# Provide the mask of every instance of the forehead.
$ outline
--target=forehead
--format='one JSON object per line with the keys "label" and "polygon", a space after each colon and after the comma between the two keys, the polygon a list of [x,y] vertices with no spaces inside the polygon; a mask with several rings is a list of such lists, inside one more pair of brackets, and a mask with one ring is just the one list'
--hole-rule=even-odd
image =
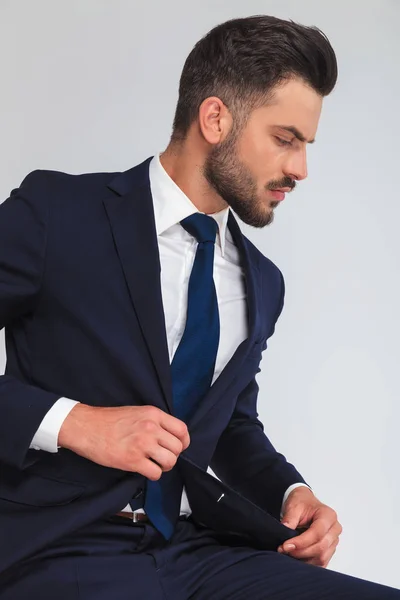
{"label": "forehead", "polygon": [[322,108],[323,98],[305,83],[299,80],[294,79],[286,82],[274,89],[274,97],[270,103],[254,111],[254,118],[260,123],[271,126],[293,126],[300,130],[308,140],[314,139],[317,129]]}

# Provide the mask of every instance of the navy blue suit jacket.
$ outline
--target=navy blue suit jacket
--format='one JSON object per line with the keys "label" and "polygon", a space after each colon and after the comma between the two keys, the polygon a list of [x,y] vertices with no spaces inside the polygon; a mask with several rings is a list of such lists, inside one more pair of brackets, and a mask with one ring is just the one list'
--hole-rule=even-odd
{"label": "navy blue suit jacket", "polygon": [[[0,207],[0,328],[5,327],[7,358],[6,372],[0,381],[0,571],[85,524],[120,510],[134,497],[142,504],[146,481],[143,475],[102,467],[63,448],[56,455],[28,448],[45,414],[61,395],[95,406],[152,405],[173,413],[170,370],[160,284],[160,265],[149,179],[149,159],[126,172],[73,175],[41,170],[31,172]],[[256,404],[258,388],[255,378],[262,355],[283,306],[284,284],[281,271],[244,236],[231,212],[228,225],[239,250],[246,277],[248,304],[249,336],[238,348],[188,424],[192,442],[179,461],[194,516],[201,523],[225,531],[247,534],[262,546],[274,545],[292,534],[277,521],[284,492],[291,484],[305,480],[269,442],[257,417]],[[270,519],[267,530],[259,529],[262,514]],[[222,482],[205,473],[209,464]]]}

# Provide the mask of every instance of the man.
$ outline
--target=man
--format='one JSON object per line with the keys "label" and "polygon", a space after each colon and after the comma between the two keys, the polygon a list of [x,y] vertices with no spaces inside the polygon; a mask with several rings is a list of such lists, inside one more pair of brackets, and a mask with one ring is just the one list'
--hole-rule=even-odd
{"label": "man", "polygon": [[[256,414],[257,375],[262,353],[284,305],[283,274],[243,236],[230,208],[247,224],[260,228],[272,223],[274,207],[307,175],[306,148],[315,139],[323,98],[333,90],[337,75],[336,58],[328,41],[319,30],[265,16],[234,20],[216,27],[195,46],[184,65],[172,138],[165,152],[123,173],[74,175],[45,171],[31,172],[0,208],[0,322],[6,333],[7,367],[0,386],[0,532],[0,600],[45,599],[157,599],[308,598],[400,598],[397,590],[319,568],[327,566],[336,548],[342,528],[333,509],[320,502],[298,472],[270,443]],[[219,480],[206,473],[210,465]]]}

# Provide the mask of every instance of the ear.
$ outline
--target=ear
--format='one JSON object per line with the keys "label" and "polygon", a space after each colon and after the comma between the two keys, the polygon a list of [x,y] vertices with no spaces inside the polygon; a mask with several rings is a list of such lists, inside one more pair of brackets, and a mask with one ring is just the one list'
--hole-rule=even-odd
{"label": "ear", "polygon": [[217,144],[224,140],[227,136],[232,126],[232,117],[230,111],[218,97],[209,97],[204,100],[200,106],[199,111],[199,127],[203,137],[209,144]]}

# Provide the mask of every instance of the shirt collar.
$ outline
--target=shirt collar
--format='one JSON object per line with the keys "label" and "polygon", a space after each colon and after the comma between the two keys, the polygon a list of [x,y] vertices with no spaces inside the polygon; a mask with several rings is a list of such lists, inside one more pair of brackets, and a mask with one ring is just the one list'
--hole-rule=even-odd
{"label": "shirt collar", "polygon": [[[155,222],[157,235],[160,235],[168,229],[194,213],[199,212],[196,207],[184,193],[176,184],[164,169],[157,154],[150,162],[149,173],[150,183],[153,200],[155,218]],[[229,213],[229,206],[221,211],[207,215],[217,220],[219,236],[218,237],[222,256],[224,256],[227,224]]]}

